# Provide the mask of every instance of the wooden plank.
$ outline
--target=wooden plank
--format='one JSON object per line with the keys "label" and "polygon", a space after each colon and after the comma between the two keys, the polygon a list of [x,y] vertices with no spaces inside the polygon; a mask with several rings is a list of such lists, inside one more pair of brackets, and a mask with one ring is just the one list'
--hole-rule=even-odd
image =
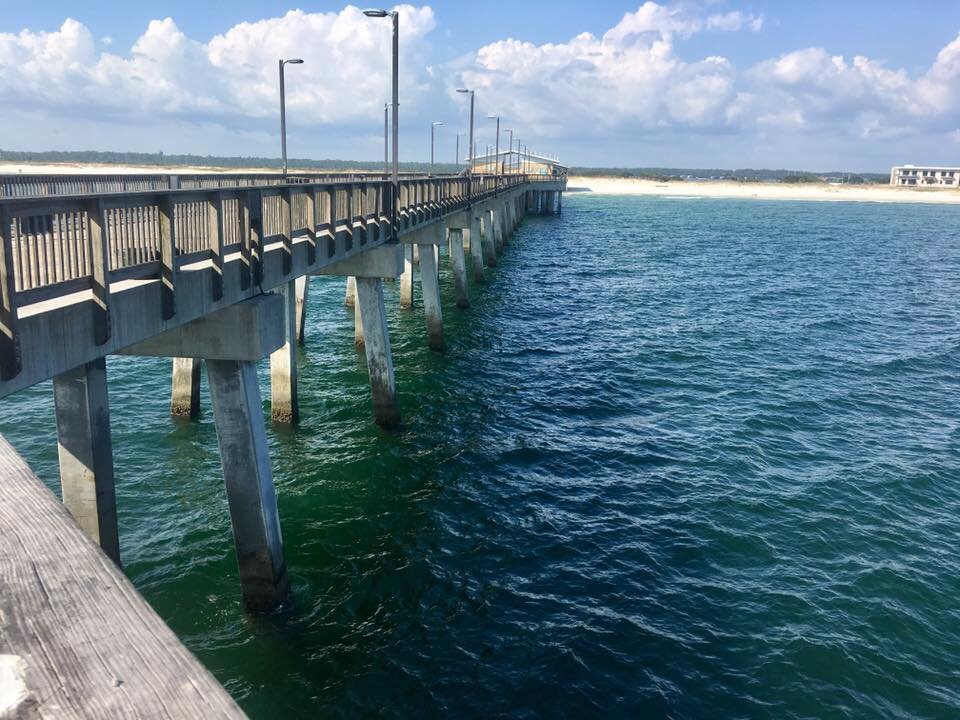
{"label": "wooden plank", "polygon": [[8,676],[1,701],[12,706],[9,717],[108,718],[128,717],[151,718],[244,718],[243,712],[210,673],[191,654],[103,552],[83,533],[60,503],[1,435],[0,438],[0,549],[0,647]]}

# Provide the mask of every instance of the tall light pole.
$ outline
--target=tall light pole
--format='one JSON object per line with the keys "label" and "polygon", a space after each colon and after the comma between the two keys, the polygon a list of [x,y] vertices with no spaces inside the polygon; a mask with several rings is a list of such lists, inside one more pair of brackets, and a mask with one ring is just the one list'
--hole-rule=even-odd
{"label": "tall light pole", "polygon": [[285,95],[284,68],[286,64],[303,64],[303,60],[299,58],[291,59],[279,59],[279,77],[280,99],[281,129],[282,160],[283,166],[283,177],[286,178],[288,169],[287,158],[286,135],[285,108]]}
{"label": "tall light pole", "polygon": [[395,11],[391,12],[381,9],[367,9],[362,12],[367,16],[373,18],[392,17],[392,137],[393,153],[392,178],[393,191],[392,214],[392,239],[396,241],[398,230],[397,223],[399,196],[399,175],[398,142],[399,131],[398,118],[398,97],[399,91],[398,68],[399,42],[399,13]]}
{"label": "tall light pole", "polygon": [[474,138],[474,110],[475,92],[476,91],[464,88],[460,88],[456,90],[459,93],[469,93],[470,97],[470,118],[469,133],[470,163],[469,168],[471,176],[473,173],[473,168],[475,151]]}
{"label": "tall light pole", "polygon": [[496,176],[500,176],[499,147],[500,125],[500,115],[488,115],[488,119],[496,119],[496,125],[495,158]]}
{"label": "tall light pole", "polygon": [[388,140],[388,120],[389,104],[385,102],[384,107],[384,175],[389,175],[390,171],[388,155],[388,149],[389,145]]}
{"label": "tall light pole", "polygon": [[435,136],[435,128],[443,125],[443,122],[438,121],[434,121],[431,125],[431,150],[430,171],[432,176],[434,169],[434,158]]}

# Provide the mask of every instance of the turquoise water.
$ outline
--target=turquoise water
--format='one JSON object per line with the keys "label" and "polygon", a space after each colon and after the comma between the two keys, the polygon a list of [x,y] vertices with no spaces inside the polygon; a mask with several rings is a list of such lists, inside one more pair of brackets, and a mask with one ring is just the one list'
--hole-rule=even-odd
{"label": "turquoise water", "polygon": [[[168,362],[117,357],[108,363],[123,556],[127,573],[162,616],[255,718],[284,717],[953,717],[960,715],[960,472],[960,233],[960,209],[936,206],[605,197],[568,194],[562,218],[527,218],[486,287],[472,287],[473,309],[455,310],[450,276],[442,277],[448,350],[443,356],[426,350],[422,313],[397,310],[395,285],[387,290],[404,430],[390,435],[372,426],[365,366],[352,344],[352,312],[341,307],[343,283],[314,279],[301,372],[302,423],[295,429],[271,428],[270,439],[295,608],[283,616],[253,617],[242,612],[210,407],[196,423],[168,418]],[[48,383],[0,402],[0,428],[51,486],[56,486],[55,436]]]}

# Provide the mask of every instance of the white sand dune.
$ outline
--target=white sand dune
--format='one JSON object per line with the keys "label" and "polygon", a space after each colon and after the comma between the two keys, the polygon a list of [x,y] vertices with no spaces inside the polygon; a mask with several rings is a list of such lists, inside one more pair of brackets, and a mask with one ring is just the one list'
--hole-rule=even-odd
{"label": "white sand dune", "polygon": [[904,188],[878,185],[833,185],[822,183],[800,185],[773,183],[748,183],[713,181],[671,181],[665,182],[641,179],[589,177],[571,176],[568,181],[568,191],[586,191],[598,194],[621,195],[640,195],[685,198],[701,197],[787,200],[881,202],[960,204],[960,190],[954,189]]}

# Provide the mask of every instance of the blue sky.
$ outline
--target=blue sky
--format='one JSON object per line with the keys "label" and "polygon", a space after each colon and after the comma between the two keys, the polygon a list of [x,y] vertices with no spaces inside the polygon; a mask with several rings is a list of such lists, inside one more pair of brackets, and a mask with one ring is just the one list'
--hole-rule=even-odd
{"label": "blue sky", "polygon": [[[409,160],[428,158],[430,120],[440,120],[438,157],[452,160],[455,131],[466,129],[465,105],[453,91],[461,83],[478,87],[478,113],[497,112],[529,145],[575,164],[633,166],[655,165],[880,170],[904,162],[956,164],[960,156],[960,3],[931,0],[915,4],[895,2],[742,2],[718,0],[647,3],[441,2],[405,5],[402,14],[401,157]],[[387,22],[371,22],[345,3],[184,2],[122,3],[49,1],[35,5],[4,3],[0,8],[0,97],[8,110],[0,120],[3,147],[14,149],[98,149],[264,155],[278,155],[275,56],[302,54],[308,63],[288,72],[288,107],[291,156],[380,158],[382,111],[387,85]],[[493,143],[492,123],[478,118],[478,145]]]}

